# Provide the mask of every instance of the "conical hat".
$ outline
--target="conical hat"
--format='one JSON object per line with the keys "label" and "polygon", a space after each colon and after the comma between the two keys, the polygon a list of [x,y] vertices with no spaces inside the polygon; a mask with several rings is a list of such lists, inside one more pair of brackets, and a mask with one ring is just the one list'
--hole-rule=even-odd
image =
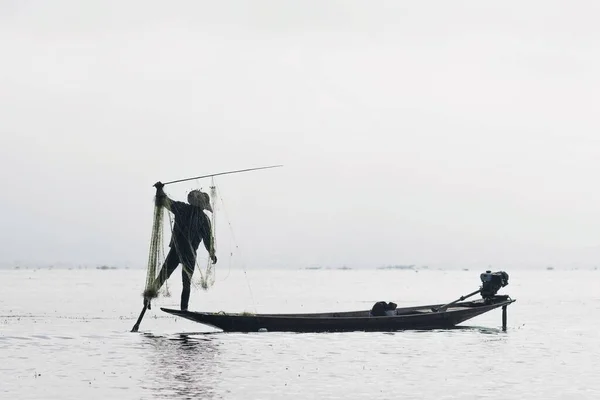
{"label": "conical hat", "polygon": [[188,195],[188,203],[193,206],[199,207],[205,210],[211,211],[212,213],[212,208],[210,204],[210,198],[208,194],[203,192],[199,190],[191,190]]}

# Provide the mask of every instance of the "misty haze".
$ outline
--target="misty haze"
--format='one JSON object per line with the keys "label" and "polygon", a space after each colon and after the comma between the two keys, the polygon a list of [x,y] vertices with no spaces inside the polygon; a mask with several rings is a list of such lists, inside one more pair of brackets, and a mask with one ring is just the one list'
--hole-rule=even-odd
{"label": "misty haze", "polygon": [[[0,263],[2,267],[71,266],[146,268],[155,182],[281,163],[285,167],[214,178],[218,193],[215,230],[219,268],[377,268],[396,265],[460,268],[596,267],[600,254],[600,191],[596,182],[600,164],[599,109],[600,30],[592,3],[528,2],[467,3],[345,2],[111,2],[41,2],[1,1],[0,6],[0,168],[2,221]],[[205,179],[166,186],[166,194],[183,202],[189,189],[208,189],[212,181]]]}

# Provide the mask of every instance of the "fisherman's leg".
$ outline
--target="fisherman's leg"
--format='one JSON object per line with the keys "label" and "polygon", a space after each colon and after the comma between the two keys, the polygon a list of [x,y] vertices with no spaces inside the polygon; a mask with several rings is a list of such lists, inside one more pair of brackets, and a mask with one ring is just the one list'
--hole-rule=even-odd
{"label": "fisherman's leg", "polygon": [[180,262],[180,259],[177,253],[175,247],[171,248],[157,277],[154,282],[154,286],[158,291],[164,283],[171,275],[177,267]]}
{"label": "fisherman's leg", "polygon": [[182,263],[182,282],[183,286],[181,296],[181,310],[187,311],[189,302],[191,286],[191,280],[194,272],[195,266],[195,256],[189,256],[184,259]]}
{"label": "fisherman's leg", "polygon": [[[153,284],[153,288],[157,293],[164,283],[171,275],[177,267],[180,262],[180,260],[174,247],[170,249],[170,250],[166,258],[160,271]],[[144,302],[150,310],[150,303],[151,297],[144,298]]]}

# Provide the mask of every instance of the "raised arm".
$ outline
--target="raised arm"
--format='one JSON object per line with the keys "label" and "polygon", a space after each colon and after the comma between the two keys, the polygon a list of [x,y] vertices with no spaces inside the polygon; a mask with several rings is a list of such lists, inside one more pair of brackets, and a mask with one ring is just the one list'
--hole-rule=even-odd
{"label": "raised arm", "polygon": [[172,211],[172,207],[171,206],[173,201],[167,196],[163,189],[164,185],[161,181],[157,182],[153,185],[156,189],[155,204],[164,206],[167,210]]}

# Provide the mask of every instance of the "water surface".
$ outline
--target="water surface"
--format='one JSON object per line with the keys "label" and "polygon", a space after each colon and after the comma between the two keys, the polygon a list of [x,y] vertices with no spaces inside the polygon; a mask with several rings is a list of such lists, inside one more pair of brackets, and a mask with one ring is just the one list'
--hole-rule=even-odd
{"label": "water surface", "polygon": [[[143,270],[0,270],[3,286],[0,299],[0,399],[185,399],[189,398],[244,399],[487,399],[599,399],[600,391],[597,374],[600,369],[600,295],[597,288],[600,271],[510,271],[510,285],[500,291],[518,300],[508,308],[508,332],[501,332],[501,310],[496,310],[464,323],[462,329],[384,333],[353,333],[309,334],[275,333],[229,334],[160,312],[159,306],[177,307],[180,288],[179,275],[174,273],[169,286],[173,296],[161,298],[147,314],[137,335],[129,332],[142,307],[141,292],[145,277]],[[368,309],[375,301],[395,301],[400,307],[451,301],[478,288],[480,271],[326,270],[276,271],[234,271],[217,272],[217,283],[208,291],[194,290],[189,308],[202,311],[261,312],[314,312]]]}

